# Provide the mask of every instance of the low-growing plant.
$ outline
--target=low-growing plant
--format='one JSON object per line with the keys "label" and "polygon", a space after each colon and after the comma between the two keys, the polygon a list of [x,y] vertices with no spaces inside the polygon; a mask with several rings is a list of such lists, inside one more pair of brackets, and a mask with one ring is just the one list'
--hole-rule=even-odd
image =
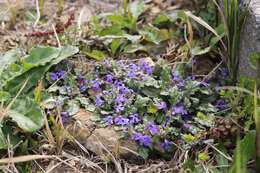
{"label": "low-growing plant", "polygon": [[167,155],[168,152],[176,150],[176,145],[186,150],[195,145],[199,145],[203,139],[203,133],[213,126],[214,118],[213,113],[220,109],[212,105],[215,101],[216,93],[210,88],[208,83],[196,80],[194,76],[180,76],[177,71],[172,71],[170,67],[162,61],[155,64],[150,60],[143,59],[138,62],[117,61],[119,62],[105,60],[99,64],[94,66],[93,70],[84,75],[78,73],[76,77],[69,76],[63,80],[56,82],[58,71],[50,73],[50,82],[55,84],[50,90],[54,95],[64,95],[55,97],[63,107],[64,114],[71,115],[75,114],[79,109],[79,105],[84,106],[86,110],[94,112],[97,115],[92,117],[100,126],[112,126],[121,133],[123,138],[129,138],[136,142],[139,146],[139,152],[144,158],[148,157],[150,152],[155,151]]}

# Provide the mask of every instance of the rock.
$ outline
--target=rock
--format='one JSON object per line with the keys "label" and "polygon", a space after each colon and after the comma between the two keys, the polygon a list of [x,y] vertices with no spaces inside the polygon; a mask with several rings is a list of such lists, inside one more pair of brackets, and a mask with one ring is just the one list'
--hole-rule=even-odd
{"label": "rock", "polygon": [[113,127],[106,127],[102,128],[98,127],[91,121],[91,117],[93,116],[93,113],[85,111],[86,110],[80,110],[79,114],[78,112],[73,118],[77,121],[73,124],[68,125],[69,132],[85,147],[89,150],[105,159],[110,158],[111,158],[111,153],[114,157],[119,158],[128,158],[126,159],[133,158],[138,158],[139,156],[137,152],[138,147],[137,146],[133,141],[129,140],[124,140],[120,139],[120,137],[119,133],[114,130]]}
{"label": "rock", "polygon": [[[251,0],[250,9],[249,7],[250,11],[249,15],[248,15],[241,33],[240,47],[239,52],[239,62],[240,60],[239,67],[239,75],[245,76],[254,77],[256,73],[255,72],[250,66],[250,60],[249,58],[251,53],[256,52],[260,52],[260,0]],[[246,2],[246,0],[243,1]]]}

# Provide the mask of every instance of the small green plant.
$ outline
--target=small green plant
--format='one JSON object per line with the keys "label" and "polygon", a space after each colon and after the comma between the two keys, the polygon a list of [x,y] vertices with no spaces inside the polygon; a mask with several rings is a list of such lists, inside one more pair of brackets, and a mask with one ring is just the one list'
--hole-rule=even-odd
{"label": "small green plant", "polygon": [[239,1],[237,0],[225,0],[223,1],[224,5],[224,9],[221,13],[224,25],[225,25],[225,29],[226,37],[225,35],[226,49],[227,59],[226,59],[230,74],[231,81],[234,83],[237,81],[238,67],[239,64],[238,53],[240,39],[240,35],[246,16],[248,12],[248,7],[247,9],[248,3],[244,9],[239,7]]}
{"label": "small green plant", "polygon": [[256,131],[256,167],[258,173],[260,170],[260,120],[259,107],[259,103],[258,94],[260,87],[260,81],[259,83],[260,77],[260,54],[259,52],[255,52],[251,54],[250,58],[251,64],[250,64],[252,68],[256,70],[256,79],[254,91],[254,119]]}

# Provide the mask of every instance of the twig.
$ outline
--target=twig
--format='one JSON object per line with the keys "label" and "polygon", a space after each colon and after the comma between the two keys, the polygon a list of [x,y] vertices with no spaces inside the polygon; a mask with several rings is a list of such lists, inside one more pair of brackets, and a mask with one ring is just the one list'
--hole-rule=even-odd
{"label": "twig", "polygon": [[207,74],[203,79],[202,82],[203,82],[215,72],[220,66],[223,62],[223,60],[215,67],[214,68],[214,69]]}
{"label": "twig", "polygon": [[36,20],[34,24],[34,27],[36,27],[38,22],[39,22],[39,21],[41,17],[39,6],[39,0],[36,0],[36,6],[37,16]]}
{"label": "twig", "polygon": [[56,29],[54,25],[52,25],[53,31],[58,44],[58,47],[61,47],[61,44],[57,33]]}
{"label": "twig", "polygon": [[224,157],[228,160],[231,161],[233,161],[231,157],[229,156],[228,156],[218,149],[213,145],[208,142],[205,142],[205,143],[215,150]]}

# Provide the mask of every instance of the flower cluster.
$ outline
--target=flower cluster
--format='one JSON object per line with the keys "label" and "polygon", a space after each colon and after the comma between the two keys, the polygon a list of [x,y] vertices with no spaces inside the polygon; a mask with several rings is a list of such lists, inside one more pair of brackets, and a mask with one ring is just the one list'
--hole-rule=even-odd
{"label": "flower cluster", "polygon": [[63,79],[65,76],[65,71],[63,70],[58,70],[60,71],[52,72],[50,74],[50,78],[52,81],[56,81],[60,79]]}
{"label": "flower cluster", "polygon": [[[160,150],[166,152],[174,150],[173,142],[182,140],[184,134],[196,136],[198,132],[203,131],[208,128],[205,124],[196,125],[201,122],[196,113],[210,114],[218,110],[218,108],[223,108],[224,105],[220,100],[215,108],[211,103],[212,99],[208,99],[210,95],[214,95],[213,90],[210,89],[210,84],[204,81],[200,82],[193,76],[183,77],[164,63],[160,62],[155,64],[142,58],[139,62],[113,61],[106,60],[98,64],[86,75],[77,75],[76,80],[77,86],[80,93],[83,97],[90,99],[95,106],[95,111],[100,117],[100,124],[107,126],[114,126],[122,130],[129,137],[136,142],[142,147],[152,150]],[[183,145],[188,142],[182,141]]]}

